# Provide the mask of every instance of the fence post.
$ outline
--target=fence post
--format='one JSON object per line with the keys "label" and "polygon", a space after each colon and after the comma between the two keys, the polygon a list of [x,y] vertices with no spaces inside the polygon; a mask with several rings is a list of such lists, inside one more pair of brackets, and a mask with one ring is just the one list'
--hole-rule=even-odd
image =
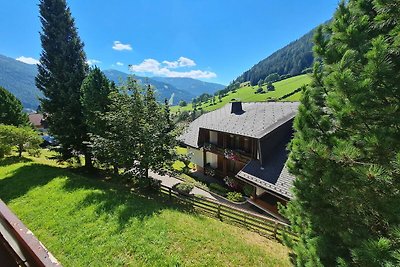
{"label": "fence post", "polygon": [[217,217],[221,220],[222,220],[221,215],[221,204],[218,204],[217,215]]}
{"label": "fence post", "polygon": [[278,224],[275,220],[274,227],[273,237],[276,239],[277,239],[277,232]]}
{"label": "fence post", "polygon": [[169,188],[169,200],[172,201],[172,190],[173,189]]}

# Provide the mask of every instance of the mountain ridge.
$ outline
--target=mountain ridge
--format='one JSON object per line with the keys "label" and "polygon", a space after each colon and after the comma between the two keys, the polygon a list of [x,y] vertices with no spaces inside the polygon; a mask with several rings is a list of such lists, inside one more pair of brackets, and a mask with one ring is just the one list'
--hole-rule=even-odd
{"label": "mountain ridge", "polygon": [[[168,99],[171,105],[176,104],[181,100],[189,101],[195,96],[185,91],[178,89],[172,85],[168,83],[161,82],[151,78],[152,77],[144,77],[133,75],[140,85],[150,84],[155,87],[157,96],[158,94],[158,100],[163,101],[164,99]],[[102,71],[106,76],[109,80],[113,81],[118,85],[125,81],[130,74],[120,71],[113,69],[107,69]]]}
{"label": "mountain ridge", "polygon": [[185,77],[165,77],[153,76],[155,77],[151,77],[151,79],[164,82],[170,84],[180,90],[183,90],[188,92],[194,95],[194,96],[198,96],[204,93],[213,94],[219,90],[220,90],[226,87],[226,85],[219,84],[217,83],[213,83]]}

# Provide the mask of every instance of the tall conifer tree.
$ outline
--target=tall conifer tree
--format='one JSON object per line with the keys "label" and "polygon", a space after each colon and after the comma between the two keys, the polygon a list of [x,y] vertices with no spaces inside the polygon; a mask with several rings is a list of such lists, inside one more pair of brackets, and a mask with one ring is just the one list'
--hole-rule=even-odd
{"label": "tall conifer tree", "polygon": [[314,66],[313,83],[305,90],[295,123],[296,134],[290,146],[291,152],[288,163],[291,172],[297,176],[294,186],[295,199],[289,203],[285,213],[290,220],[301,241],[290,243],[296,255],[295,264],[301,266],[400,266],[400,260],[400,78],[400,2],[380,0],[353,0],[340,3],[331,25],[317,31],[314,50],[320,59]]}
{"label": "tall conifer tree", "polygon": [[48,113],[48,120],[50,132],[54,135],[61,145],[61,151],[64,158],[70,158],[74,152],[85,154],[86,163],[87,167],[91,165],[91,158],[84,142],[88,140],[86,126],[84,120],[80,98],[81,94],[80,88],[87,71],[86,57],[83,48],[84,46],[79,37],[69,8],[64,0],[40,0],[39,6],[40,10],[40,20],[42,24],[42,30],[40,34],[42,46],[42,51],[38,68],[38,74],[36,78],[36,85],[43,92],[44,96],[41,100],[41,104],[44,112]]}

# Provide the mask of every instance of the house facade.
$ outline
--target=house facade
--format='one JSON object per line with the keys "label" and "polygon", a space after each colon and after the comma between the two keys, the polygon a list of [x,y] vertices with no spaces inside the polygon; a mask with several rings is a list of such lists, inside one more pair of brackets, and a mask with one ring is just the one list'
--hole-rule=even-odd
{"label": "house facade", "polygon": [[190,124],[185,132],[179,137],[180,141],[188,147],[188,153],[197,170],[220,179],[227,177],[234,177],[240,181],[242,185],[252,186],[252,192],[249,202],[278,219],[277,202],[284,204],[292,198],[290,190],[294,177],[289,174],[285,166],[287,155],[286,147],[292,135],[292,123],[298,107],[298,103],[288,102],[260,102],[250,103],[232,102],[220,109],[204,114]]}

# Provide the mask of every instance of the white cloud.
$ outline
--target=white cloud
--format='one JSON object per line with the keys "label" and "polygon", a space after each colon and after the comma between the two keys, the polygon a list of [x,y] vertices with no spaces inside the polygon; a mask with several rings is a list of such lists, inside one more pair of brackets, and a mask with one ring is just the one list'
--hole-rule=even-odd
{"label": "white cloud", "polygon": [[123,66],[125,64],[121,62],[116,62],[116,65],[119,66]]}
{"label": "white cloud", "polygon": [[165,64],[170,68],[187,67],[195,66],[196,64],[193,60],[188,58],[182,57],[181,57],[176,61],[171,61],[173,62],[167,61],[166,61],[161,62]]}
{"label": "white cloud", "polygon": [[89,66],[95,65],[101,63],[101,61],[94,59],[89,59],[85,62],[87,62],[87,64],[91,65]]}
{"label": "white cloud", "polygon": [[171,77],[179,77],[196,78],[194,79],[203,78],[213,78],[217,77],[216,73],[208,71],[197,70],[183,71],[178,71],[170,70],[180,67],[190,67],[196,65],[194,61],[190,59],[184,57],[180,57],[177,61],[164,61],[161,63],[154,59],[146,59],[141,63],[137,65],[130,65],[129,68],[132,72],[149,73],[160,76]]}
{"label": "white cloud", "polygon": [[119,51],[128,50],[128,51],[132,50],[132,48],[130,44],[124,44],[119,41],[114,41],[114,45],[111,47],[115,50]]}
{"label": "white cloud", "polygon": [[137,65],[130,65],[130,70],[134,72],[146,72],[155,73],[159,71],[160,69],[161,64],[156,60],[154,59],[145,59],[143,62]]}
{"label": "white cloud", "polygon": [[41,63],[38,60],[31,57],[27,57],[21,56],[15,59],[17,60],[24,63],[28,64],[32,64],[32,65]]}

